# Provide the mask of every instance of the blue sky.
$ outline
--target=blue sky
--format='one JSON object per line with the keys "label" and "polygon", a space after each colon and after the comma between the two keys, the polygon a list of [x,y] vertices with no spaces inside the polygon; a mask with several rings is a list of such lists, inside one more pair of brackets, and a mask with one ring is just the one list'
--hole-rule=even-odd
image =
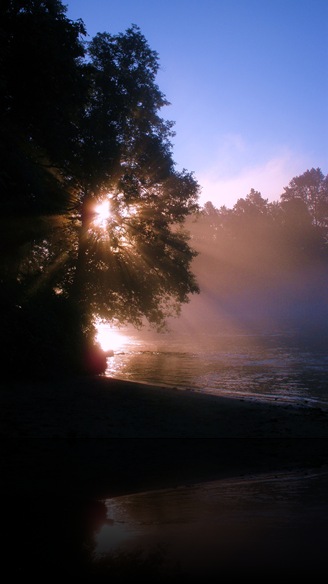
{"label": "blue sky", "polygon": [[239,197],[245,197],[253,187],[270,201],[277,200],[291,179],[313,167],[319,167],[324,174],[328,174],[328,0],[149,0],[62,0],[67,7],[67,16],[73,20],[82,18],[90,38],[98,32],[121,33],[133,24],[137,24],[152,49],[158,52],[161,69],[156,81],[171,105],[160,112],[161,116],[174,121],[176,135],[173,141],[173,157],[179,170],[183,168],[193,172],[202,188],[200,204],[210,201],[218,208],[222,205],[232,207]]}

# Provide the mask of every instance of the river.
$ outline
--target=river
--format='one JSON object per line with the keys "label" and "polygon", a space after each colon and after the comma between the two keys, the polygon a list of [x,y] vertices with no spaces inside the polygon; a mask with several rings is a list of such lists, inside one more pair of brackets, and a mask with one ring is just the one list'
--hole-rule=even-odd
{"label": "river", "polygon": [[245,397],[249,399],[285,402],[306,407],[315,407],[328,408],[328,350],[327,343],[319,338],[315,341],[287,332],[253,333],[235,332],[224,333],[180,334],[165,333],[155,334],[142,332],[125,334],[121,333],[116,348],[107,360],[106,376],[187,390],[234,397]]}

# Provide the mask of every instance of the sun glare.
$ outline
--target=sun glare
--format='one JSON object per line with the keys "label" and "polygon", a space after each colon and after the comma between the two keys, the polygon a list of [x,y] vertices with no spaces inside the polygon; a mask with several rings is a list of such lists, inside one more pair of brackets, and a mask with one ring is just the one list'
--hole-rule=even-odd
{"label": "sun glare", "polygon": [[105,323],[97,323],[97,329],[96,340],[99,344],[102,350],[106,352],[111,351],[116,351],[121,349],[128,341],[128,337],[120,332],[119,330],[113,328],[109,325]]}
{"label": "sun glare", "polygon": [[94,220],[95,224],[100,227],[104,227],[110,217],[110,203],[108,199],[106,199],[94,207],[96,208],[95,209],[96,216]]}

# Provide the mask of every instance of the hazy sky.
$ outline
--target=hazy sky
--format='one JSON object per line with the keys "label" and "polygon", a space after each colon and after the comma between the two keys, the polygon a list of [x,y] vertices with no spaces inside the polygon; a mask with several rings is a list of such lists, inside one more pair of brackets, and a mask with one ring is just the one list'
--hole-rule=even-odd
{"label": "hazy sky", "polygon": [[97,32],[121,33],[133,24],[137,24],[152,49],[158,52],[161,69],[156,81],[171,105],[161,110],[160,115],[175,122],[176,135],[173,141],[173,156],[179,170],[183,168],[193,172],[202,188],[200,204],[210,201],[217,207],[224,205],[232,207],[238,198],[246,196],[252,188],[259,190],[264,198],[276,201],[291,179],[313,167],[328,173],[328,0],[116,0],[62,0],[68,8],[67,16],[73,20],[82,18],[91,39]]}

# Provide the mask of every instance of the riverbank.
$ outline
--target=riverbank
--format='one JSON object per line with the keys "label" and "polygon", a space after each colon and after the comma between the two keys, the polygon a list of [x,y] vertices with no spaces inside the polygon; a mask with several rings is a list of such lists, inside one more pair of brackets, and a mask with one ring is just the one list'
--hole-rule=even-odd
{"label": "riverbank", "polygon": [[318,408],[300,408],[288,405],[268,404],[240,399],[233,399],[100,377],[59,380],[45,383],[21,384],[3,384],[0,391],[1,465],[1,493],[53,493],[79,497],[104,497],[157,488],[162,488],[256,472],[282,470],[328,464],[328,414]]}
{"label": "riverbank", "polygon": [[[328,428],[327,413],[319,409],[260,403],[95,377],[28,384],[3,383],[0,390],[0,507],[2,530],[4,536],[2,569],[4,574],[41,581],[64,576],[91,583],[108,581],[125,582],[137,577],[144,582],[189,582],[214,579],[251,576],[255,582],[263,581],[263,572],[281,576],[321,576],[325,568],[328,504],[327,494]],[[105,555],[95,559],[98,539],[102,533]],[[121,514],[112,516],[113,505]]]}

